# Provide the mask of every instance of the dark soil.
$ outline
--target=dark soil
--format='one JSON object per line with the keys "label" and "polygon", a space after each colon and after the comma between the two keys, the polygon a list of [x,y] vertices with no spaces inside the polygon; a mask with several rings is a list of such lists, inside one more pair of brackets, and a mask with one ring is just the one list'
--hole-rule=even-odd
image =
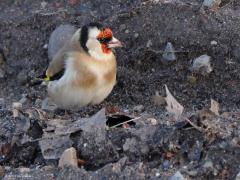
{"label": "dark soil", "polygon": [[[54,1],[48,0],[44,8],[41,1],[21,0],[0,1],[0,46],[6,58],[5,77],[0,80],[0,147],[0,165],[0,176],[10,179],[34,178],[39,179],[47,178],[70,179],[120,179],[163,179],[172,176],[176,171],[180,171],[184,177],[192,179],[234,179],[240,171],[240,132],[239,125],[240,115],[238,111],[240,105],[240,2],[236,0],[222,2],[218,11],[202,7],[200,0],[183,1],[165,3],[160,0],[157,4],[153,1],[129,0],[116,1],[106,0],[83,0],[73,5],[65,0]],[[124,48],[116,50],[118,65],[118,71],[117,84],[108,98],[99,106],[90,106],[80,111],[71,111],[66,115],[63,111],[41,112],[41,103],[47,95],[45,86],[30,84],[33,80],[45,71],[49,62],[47,51],[43,46],[48,43],[51,32],[61,24],[71,24],[79,27],[92,21],[98,21],[112,28],[116,37],[126,44]],[[124,112],[126,116],[144,116],[140,124],[130,123],[130,128],[116,128],[105,132],[104,137],[100,142],[96,141],[97,134],[75,132],[70,137],[80,157],[86,161],[85,167],[81,168],[67,167],[61,170],[57,168],[57,160],[50,161],[44,159],[37,139],[41,138],[44,130],[52,119],[76,120],[94,114],[103,107],[109,107],[114,111]],[[164,105],[155,105],[151,97],[158,91],[164,96],[164,87],[165,83],[176,99],[185,107],[185,114],[196,124],[208,130],[201,132],[186,122],[173,122],[166,112]],[[189,68],[193,59],[203,54],[207,54],[212,57],[213,72],[205,76],[192,73]],[[207,125],[196,111],[210,107],[210,99],[214,99],[220,103],[222,113],[220,117],[209,118]],[[162,54],[167,42],[171,42],[177,52],[177,61],[170,64],[163,64],[161,60]],[[14,118],[12,112],[12,103],[20,100],[23,96],[27,97],[19,116]],[[146,122],[149,117],[157,119],[157,125],[153,125]],[[132,111],[138,105],[144,105],[143,111],[138,112]],[[84,151],[81,142],[89,143],[91,148]],[[28,135],[33,140],[22,142],[24,134]],[[196,77],[196,82],[189,81],[189,76]],[[210,41],[216,41],[217,45],[212,45]],[[219,132],[224,128],[224,133]]]}

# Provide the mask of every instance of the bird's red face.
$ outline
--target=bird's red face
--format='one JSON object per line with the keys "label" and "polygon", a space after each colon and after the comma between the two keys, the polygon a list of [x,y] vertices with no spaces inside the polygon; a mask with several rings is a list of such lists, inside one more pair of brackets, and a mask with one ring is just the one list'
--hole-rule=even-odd
{"label": "bird's red face", "polygon": [[103,28],[100,32],[97,37],[98,41],[100,42],[103,53],[106,53],[107,54],[111,52],[111,48],[120,47],[122,47],[122,43],[117,39],[114,37],[113,36],[112,30],[109,28]]}

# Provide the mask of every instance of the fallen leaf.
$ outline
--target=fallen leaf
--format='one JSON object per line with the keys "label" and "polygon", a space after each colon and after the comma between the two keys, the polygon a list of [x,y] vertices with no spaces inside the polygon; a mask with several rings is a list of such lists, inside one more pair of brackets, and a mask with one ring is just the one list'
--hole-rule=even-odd
{"label": "fallen leaf", "polygon": [[3,144],[0,149],[0,154],[5,156],[9,154],[11,151],[11,144]]}
{"label": "fallen leaf", "polygon": [[167,95],[165,99],[167,103],[166,110],[170,113],[174,114],[175,119],[177,119],[182,115],[184,108],[172,95],[168,89],[167,85],[165,85],[166,91],[166,95]]}
{"label": "fallen leaf", "polygon": [[116,106],[108,106],[106,107],[106,111],[108,114],[112,114],[120,112],[120,108]]}
{"label": "fallen leaf", "polygon": [[211,104],[210,111],[212,111],[215,115],[219,116],[219,103],[216,101],[212,99],[211,100]]}
{"label": "fallen leaf", "polygon": [[170,160],[174,155],[172,152],[166,152],[164,155],[166,159]]}
{"label": "fallen leaf", "polygon": [[78,161],[78,166],[83,166],[86,162],[84,160],[80,159],[76,160]]}
{"label": "fallen leaf", "polygon": [[162,105],[166,103],[166,101],[164,97],[159,95],[159,93],[157,90],[154,96],[152,96],[152,100],[155,105]]}

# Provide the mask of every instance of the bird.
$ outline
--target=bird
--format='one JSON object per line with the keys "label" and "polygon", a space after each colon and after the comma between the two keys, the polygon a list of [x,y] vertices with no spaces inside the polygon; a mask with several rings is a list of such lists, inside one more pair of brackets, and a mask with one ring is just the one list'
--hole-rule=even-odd
{"label": "bird", "polygon": [[45,80],[49,80],[47,87],[48,97],[58,108],[66,109],[70,109],[75,107],[79,108],[92,104],[90,105],[100,104],[111,92],[116,83],[117,61],[112,48],[122,47],[122,42],[113,36],[113,31],[108,27],[96,22],[92,22],[87,24],[76,30],[76,31],[72,36],[56,54],[50,62],[45,73]]}

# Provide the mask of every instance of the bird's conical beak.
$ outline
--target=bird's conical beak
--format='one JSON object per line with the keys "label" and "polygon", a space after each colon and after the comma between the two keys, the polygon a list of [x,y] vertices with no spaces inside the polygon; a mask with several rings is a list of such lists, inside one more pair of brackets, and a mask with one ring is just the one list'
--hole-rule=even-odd
{"label": "bird's conical beak", "polygon": [[108,44],[108,48],[111,48],[122,47],[122,43],[117,39],[116,39],[114,36],[110,42],[108,42],[107,46]]}

